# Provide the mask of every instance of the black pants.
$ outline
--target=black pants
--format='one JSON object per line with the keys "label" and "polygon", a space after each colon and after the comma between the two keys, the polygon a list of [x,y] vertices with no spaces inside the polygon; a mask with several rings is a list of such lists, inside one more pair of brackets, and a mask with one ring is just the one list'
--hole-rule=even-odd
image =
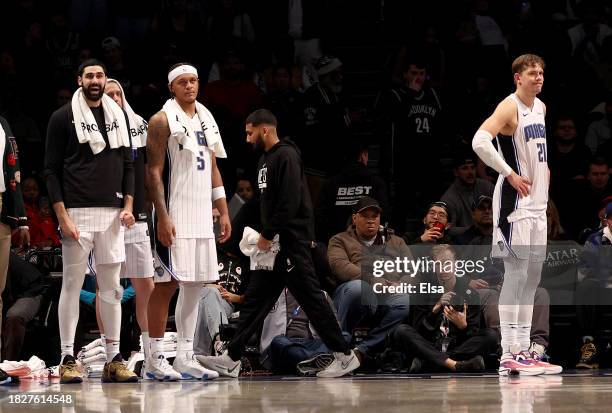
{"label": "black pants", "polygon": [[612,291],[606,288],[604,284],[601,280],[591,278],[587,278],[577,284],[575,296],[576,308],[576,316],[579,329],[579,333],[582,337],[587,336],[593,336],[597,341],[601,339],[601,333],[605,326],[603,324],[603,315],[612,309]]}
{"label": "black pants", "polygon": [[322,340],[331,351],[348,353],[349,348],[341,333],[339,325],[330,306],[325,297],[315,273],[309,246],[305,244],[296,242],[289,245],[281,245],[281,250],[275,260],[274,271],[256,271],[252,272],[245,294],[245,300],[241,306],[240,315],[236,332],[228,347],[228,354],[234,360],[240,360],[245,344],[254,333],[260,329],[266,316],[273,307],[282,291],[286,286],[308,316],[310,322],[319,334]]}
{"label": "black pants", "polygon": [[495,350],[497,343],[497,335],[492,329],[486,328],[481,330],[478,334],[471,337],[462,342],[450,347],[447,352],[443,352],[437,349],[434,344],[422,336],[416,329],[411,326],[406,324],[402,324],[395,329],[391,336],[392,346],[397,350],[404,352],[405,354],[423,359],[441,367],[445,367],[444,362],[449,358],[457,361],[466,360],[478,355],[484,356]]}

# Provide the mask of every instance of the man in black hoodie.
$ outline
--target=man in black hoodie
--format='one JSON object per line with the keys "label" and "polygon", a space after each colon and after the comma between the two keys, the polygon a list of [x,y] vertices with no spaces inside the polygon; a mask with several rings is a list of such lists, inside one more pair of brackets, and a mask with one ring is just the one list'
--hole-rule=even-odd
{"label": "man in black hoodie", "polygon": [[[323,187],[315,210],[316,232],[317,240],[327,243],[331,237],[346,230],[350,223],[353,208],[362,197],[368,196],[377,200],[383,212],[389,210],[387,191],[387,186],[384,180],[368,168],[369,151],[365,143],[359,142],[347,146],[348,163],[340,173],[332,177]],[[385,222],[383,215],[381,222]]]}
{"label": "man in black hoodie", "polygon": [[334,361],[316,375],[320,377],[338,377],[349,373],[359,367],[359,361],[344,339],[332,310],[321,289],[315,273],[311,253],[314,236],[313,211],[300,155],[295,144],[290,140],[279,141],[276,130],[277,122],[275,116],[268,110],[260,109],[247,116],[246,123],[247,142],[252,144],[255,149],[263,149],[264,153],[259,162],[257,180],[260,192],[262,229],[256,247],[263,252],[269,251],[277,234],[281,249],[275,257],[273,271],[253,271],[245,295],[236,332],[228,347],[228,353],[217,357],[197,356],[198,361],[207,368],[215,370],[226,376],[237,377],[240,370],[240,360],[245,343],[262,325],[264,319],[274,305],[283,288],[287,287],[297,300],[324,342],[334,353]]}

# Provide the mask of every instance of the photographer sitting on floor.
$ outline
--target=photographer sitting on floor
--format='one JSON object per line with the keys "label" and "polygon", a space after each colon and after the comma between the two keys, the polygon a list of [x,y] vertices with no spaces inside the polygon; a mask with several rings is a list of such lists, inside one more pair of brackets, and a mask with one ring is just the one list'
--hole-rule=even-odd
{"label": "photographer sitting on floor", "polygon": [[444,293],[419,294],[418,303],[411,306],[411,324],[401,324],[390,335],[392,347],[414,358],[409,373],[418,373],[444,368],[451,371],[462,372],[479,372],[485,369],[483,356],[495,350],[498,338],[493,330],[481,327],[480,302],[478,294],[469,288],[467,277],[457,277],[454,270],[456,259],[455,253],[450,245],[443,244],[432,247],[432,258],[436,261],[435,274],[423,274],[423,282],[429,281],[429,291],[439,291],[442,286]]}

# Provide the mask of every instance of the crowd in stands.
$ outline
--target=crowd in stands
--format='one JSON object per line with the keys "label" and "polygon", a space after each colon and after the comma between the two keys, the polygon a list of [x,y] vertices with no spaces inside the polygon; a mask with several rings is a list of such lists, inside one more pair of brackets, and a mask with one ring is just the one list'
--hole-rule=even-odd
{"label": "crowd in stands", "polygon": [[[359,71],[369,55],[344,61],[338,33],[351,24],[342,19],[354,2],[255,0],[135,0],[124,2],[113,0],[11,0],[2,6],[6,17],[0,29],[0,114],[10,125],[19,148],[22,188],[30,232],[29,247],[48,250],[61,244],[42,178],[47,122],[52,111],[71,102],[78,63],[95,56],[106,64],[110,77],[120,81],[135,111],[148,120],[167,98],[166,69],[178,61],[193,62],[200,71],[200,101],[214,114],[229,158],[219,162],[229,199],[235,192],[242,206],[232,218],[234,231],[229,243],[219,246],[222,281],[203,287],[195,350],[203,355],[220,351],[220,330],[240,308],[248,280],[248,263],[237,247],[244,227],[258,227],[258,197],[253,175],[257,158],[245,141],[244,118],[255,109],[265,106],[279,118],[279,137],[291,137],[301,152],[315,211],[316,244],[313,253],[322,288],[327,292],[341,326],[365,367],[402,364],[413,373],[431,370],[480,371],[499,347],[499,290],[504,270],[492,261],[480,277],[464,278],[442,272],[427,274],[431,284],[445,286],[446,294],[431,293],[431,302],[411,303],[406,294],[374,294],[372,275],[362,273],[369,251],[390,257],[443,256],[451,260],[488,253],[493,231],[493,192],[497,176],[471,151],[471,137],[499,101],[514,90],[509,69],[513,57],[526,52],[542,55],[546,63],[542,100],[547,104],[547,153],[551,179],[548,219],[549,245],[540,288],[536,292],[530,350],[543,357],[551,344],[549,318],[554,304],[575,307],[578,328],[575,332],[578,367],[597,368],[608,344],[611,262],[600,250],[612,243],[612,6],[601,0],[504,2],[492,0],[406,2],[401,0],[373,2],[380,9],[378,26],[389,53],[371,75],[379,90],[366,105],[355,96],[360,84],[347,75]],[[293,373],[300,362],[326,351],[294,298],[284,291],[280,311],[285,324],[266,322],[260,348],[265,367],[280,373]],[[5,297],[2,358],[19,360],[27,325],[39,310],[45,290],[39,268],[12,254]],[[411,281],[398,275],[382,281],[389,286]],[[15,233],[12,244],[17,252],[21,240]],[[577,360],[560,360],[564,365],[575,366]],[[94,303],[84,297],[82,307]]]}

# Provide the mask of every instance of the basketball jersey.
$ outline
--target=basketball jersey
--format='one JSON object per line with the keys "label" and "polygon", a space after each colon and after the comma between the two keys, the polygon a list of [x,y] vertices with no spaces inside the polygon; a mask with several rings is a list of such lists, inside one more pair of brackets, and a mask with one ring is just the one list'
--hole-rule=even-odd
{"label": "basketball jersey", "polygon": [[500,134],[497,137],[499,153],[513,170],[519,175],[528,178],[531,182],[530,192],[528,196],[521,198],[518,193],[510,184],[507,179],[500,174],[494,191],[494,222],[499,226],[527,217],[538,217],[545,213],[547,208],[549,180],[548,175],[545,117],[544,104],[536,97],[532,108],[527,107],[514,93],[507,98],[513,100],[517,106],[517,127],[512,137]]}
{"label": "basketball jersey", "polygon": [[177,238],[214,238],[212,215],[212,177],[211,170],[213,151],[208,147],[198,114],[191,119],[193,129],[196,136],[189,135],[187,139],[196,139],[199,149],[199,153],[196,157],[191,151],[184,149],[176,139],[169,137],[164,174],[166,205],[169,214],[175,226]]}

